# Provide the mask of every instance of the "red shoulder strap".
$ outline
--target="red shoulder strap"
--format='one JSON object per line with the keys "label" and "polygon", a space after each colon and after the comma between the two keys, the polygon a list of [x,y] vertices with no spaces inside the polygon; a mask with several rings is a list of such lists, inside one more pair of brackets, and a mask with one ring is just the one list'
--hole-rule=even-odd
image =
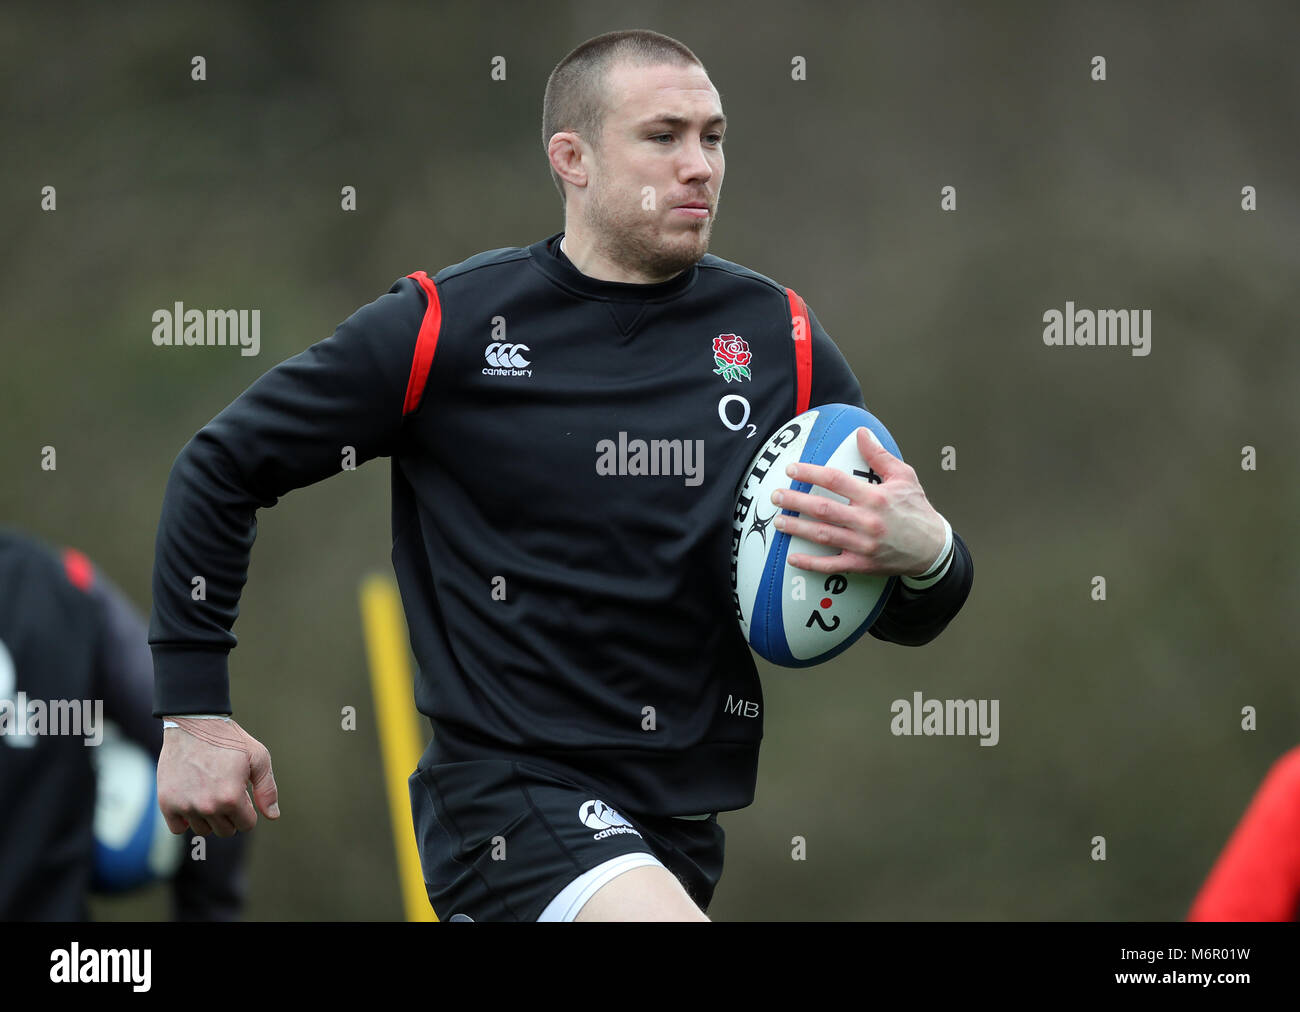
{"label": "red shoulder strap", "polygon": [[789,303],[792,325],[792,335],[795,345],[796,371],[796,415],[804,413],[810,407],[811,387],[812,352],[811,328],[804,300],[791,288],[785,288]]}
{"label": "red shoulder strap", "polygon": [[427,294],[428,303],[418,336],[403,407],[403,415],[409,414],[419,406],[436,348],[441,324],[441,308],[435,284],[424,271],[418,271],[406,276],[418,282]]}

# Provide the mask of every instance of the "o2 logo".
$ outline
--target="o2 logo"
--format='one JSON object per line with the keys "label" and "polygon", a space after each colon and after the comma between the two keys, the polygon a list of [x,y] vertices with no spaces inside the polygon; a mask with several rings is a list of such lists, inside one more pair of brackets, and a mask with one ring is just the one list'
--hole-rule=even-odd
{"label": "o2 logo", "polygon": [[[718,406],[718,413],[723,425],[731,431],[740,431],[746,427],[750,430],[746,438],[753,438],[756,434],[756,425],[748,422],[751,412],[751,405],[744,396],[733,394],[726,394],[720,400]],[[739,421],[733,421],[731,416],[735,413],[731,410],[732,403],[739,403],[742,412]]]}
{"label": "o2 logo", "polygon": [[843,592],[848,587],[848,581],[843,575],[833,574],[825,580],[823,587],[829,596],[823,597],[818,603],[818,607],[810,615],[806,623],[806,628],[810,628],[815,624],[825,631],[832,631],[838,628],[840,621],[839,615],[831,615],[831,621],[828,625],[822,613],[832,608],[834,603],[834,596]]}

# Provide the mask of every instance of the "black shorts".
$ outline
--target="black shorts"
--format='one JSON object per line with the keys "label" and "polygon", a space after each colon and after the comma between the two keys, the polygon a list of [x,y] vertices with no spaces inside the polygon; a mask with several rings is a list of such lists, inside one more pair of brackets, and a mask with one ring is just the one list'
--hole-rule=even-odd
{"label": "black shorts", "polygon": [[714,814],[702,819],[635,815],[590,788],[519,760],[495,759],[433,764],[419,768],[408,780],[415,830],[427,894],[437,916],[445,922],[460,914],[474,921],[537,921],[545,911],[548,919],[571,919],[594,885],[628,867],[659,862],[676,876],[697,906],[706,911],[722,872],[725,835]]}

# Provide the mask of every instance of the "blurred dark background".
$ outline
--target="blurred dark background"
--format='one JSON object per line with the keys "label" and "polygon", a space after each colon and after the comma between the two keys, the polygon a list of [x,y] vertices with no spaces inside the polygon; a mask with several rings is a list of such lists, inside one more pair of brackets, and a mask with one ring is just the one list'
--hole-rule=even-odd
{"label": "blurred dark background", "polygon": [[[564,226],[539,137],[542,93],[552,66],[582,41],[615,28],[648,27],[685,41],[707,66],[729,119],[727,173],[711,251],[798,289],[839,344],[934,502],[970,544],[977,568],[971,600],[939,641],[918,650],[865,641],[829,665],[799,672],[763,667],[767,728],[755,805],[724,817],[728,864],[710,913],[717,919],[1180,919],[1269,763],[1299,739],[1297,673],[1297,278],[1300,274],[1299,8],[1292,4],[1005,3],[990,11],[944,3],[796,5],[760,2],[607,4],[15,5],[0,7],[0,93],[4,94],[0,521],[87,552],[148,613],[154,531],[170,462],[190,436],[265,370],[316,341],[411,270],[435,271],[485,249],[528,244]],[[400,919],[402,914],[356,597],[363,575],[389,569],[388,462],[378,460],[263,510],[231,666],[236,718],[271,749],[285,817],[254,832],[248,917],[255,919]],[[174,304],[262,309],[261,352],[153,346],[151,313]],[[890,735],[891,701],[924,695],[1000,699],[1001,741]],[[1044,347],[1042,313],[1069,300],[1084,308],[1150,308],[1153,349]],[[95,906],[101,918],[165,917],[158,891]],[[358,731],[338,730],[343,705],[359,708]],[[957,211],[940,211],[942,186],[957,187]],[[342,186],[357,187],[357,211],[339,209]],[[42,446],[57,447],[58,471],[40,469]],[[43,186],[57,187],[57,212],[40,210]],[[1241,470],[1242,446],[1258,449],[1258,471]],[[207,81],[191,81],[192,56],[207,58]],[[1258,708],[1258,731],[1240,729],[1245,705]],[[957,470],[940,470],[941,447],[956,447]],[[807,838],[807,861],[791,860],[791,837]],[[1107,601],[1090,600],[1093,576],[1107,578]],[[1241,209],[1244,185],[1258,189],[1258,211]],[[791,81],[792,57],[806,57],[807,81]],[[1090,79],[1093,56],[1107,58],[1107,81]],[[506,57],[507,80],[491,79],[493,57]],[[1105,862],[1089,857],[1096,835],[1107,839]]]}

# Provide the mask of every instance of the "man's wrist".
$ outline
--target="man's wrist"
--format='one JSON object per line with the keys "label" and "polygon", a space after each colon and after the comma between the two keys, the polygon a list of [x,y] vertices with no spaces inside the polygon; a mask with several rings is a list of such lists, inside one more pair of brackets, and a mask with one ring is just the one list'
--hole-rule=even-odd
{"label": "man's wrist", "polygon": [[937,558],[925,571],[916,575],[902,575],[901,579],[905,586],[915,590],[923,590],[939,582],[948,573],[955,551],[955,544],[950,523],[940,514],[945,529],[945,538],[943,546]]}

